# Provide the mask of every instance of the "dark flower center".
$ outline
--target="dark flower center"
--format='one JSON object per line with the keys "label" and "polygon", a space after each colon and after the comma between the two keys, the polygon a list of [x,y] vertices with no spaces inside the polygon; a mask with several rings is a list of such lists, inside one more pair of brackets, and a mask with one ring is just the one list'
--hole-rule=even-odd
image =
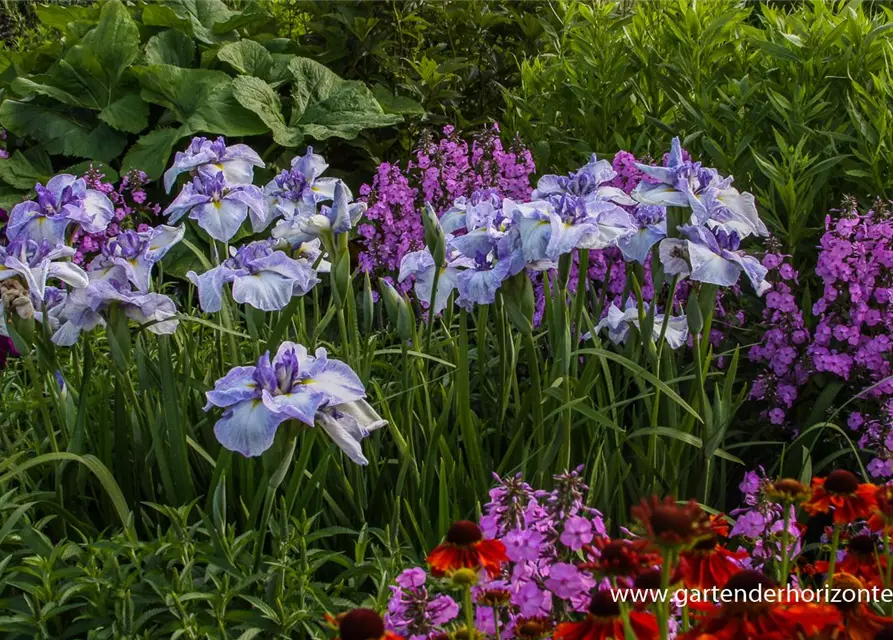
{"label": "dark flower center", "polygon": [[857,491],[859,484],[857,477],[849,471],[843,470],[835,470],[828,475],[824,483],[825,490],[831,493],[845,495],[851,495]]}
{"label": "dark flower center", "polygon": [[875,636],[875,640],[893,640],[893,625],[888,625],[879,631]]}
{"label": "dark flower center", "polygon": [[770,578],[761,572],[752,570],[747,570],[739,573],[731,577],[725,585],[725,589],[730,590],[744,590],[748,591],[762,587],[764,589],[775,587],[776,583]]}
{"label": "dark flower center", "polygon": [[871,536],[863,534],[864,535],[858,535],[852,538],[847,545],[848,551],[855,554],[862,555],[873,555],[877,549],[875,544]]}
{"label": "dark flower center", "polygon": [[774,483],[774,488],[778,493],[792,497],[802,493],[806,490],[803,484],[796,480],[790,478],[786,478]]}
{"label": "dark flower center", "polygon": [[465,520],[461,520],[454,523],[447,532],[446,538],[447,542],[460,546],[469,546],[484,539],[481,529],[473,522]]}
{"label": "dark flower center", "polygon": [[371,609],[359,608],[351,611],[342,618],[339,625],[339,635],[342,640],[376,640],[384,636],[385,632],[384,623],[380,615]]}
{"label": "dark flower center", "polygon": [[658,589],[661,585],[661,571],[658,569],[651,569],[637,576],[634,584],[637,589],[647,590],[650,589]]}
{"label": "dark flower center", "polygon": [[687,535],[691,532],[693,521],[690,515],[683,510],[675,506],[667,505],[660,505],[655,508],[650,520],[651,525],[654,531],[657,536],[663,536],[669,534]]}
{"label": "dark flower center", "polygon": [[700,551],[708,551],[713,550],[717,543],[716,536],[711,536],[707,538],[702,540],[701,540],[694,545],[694,549]]}
{"label": "dark flower center", "polygon": [[611,591],[606,590],[592,592],[589,608],[589,612],[596,617],[616,617],[620,616],[620,607]]}

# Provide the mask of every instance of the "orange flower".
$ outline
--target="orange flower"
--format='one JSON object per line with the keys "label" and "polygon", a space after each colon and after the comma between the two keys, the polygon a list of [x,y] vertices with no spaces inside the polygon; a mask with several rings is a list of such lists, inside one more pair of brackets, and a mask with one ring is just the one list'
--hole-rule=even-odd
{"label": "orange flower", "polygon": [[880,485],[875,493],[876,503],[875,511],[869,519],[867,524],[872,531],[882,531],[885,527],[890,535],[893,528],[893,485]]}
{"label": "orange flower", "polygon": [[591,555],[597,557],[581,565],[580,568],[601,576],[617,576],[634,577],[661,562],[660,554],[650,550],[650,544],[645,540],[611,540],[607,538],[597,538],[591,547],[584,550]]}
{"label": "orange flower", "polygon": [[[837,602],[835,605],[843,616],[843,630],[840,636],[836,636],[836,640],[875,640],[883,629],[889,625],[893,624],[893,618],[877,615],[864,603],[856,601],[852,603]],[[834,588],[859,590],[865,588],[865,584],[856,576],[845,573],[835,573]]]}
{"label": "orange flower", "polygon": [[723,545],[730,527],[722,515],[710,517],[711,536],[696,543],[691,549],[684,551],[680,554],[680,574],[685,587],[691,589],[712,589],[726,584],[731,577],[742,570],[738,562],[749,556],[746,551],[733,552],[726,549]]}
{"label": "orange flower", "polygon": [[675,548],[689,546],[710,535],[710,527],[706,514],[693,500],[684,505],[678,505],[673,498],[669,497],[661,501],[653,495],[650,499],[646,499],[632,509],[632,515],[642,523],[649,538],[655,545]]}
{"label": "orange flower", "polygon": [[845,470],[835,470],[825,478],[814,478],[812,484],[812,495],[803,505],[804,509],[811,515],[824,514],[833,510],[833,520],[836,525],[851,523],[860,518],[867,518],[872,514],[877,503],[875,494],[876,486],[869,483],[860,483],[854,474]]}
{"label": "orange flower", "polygon": [[463,568],[476,570],[485,569],[492,578],[499,575],[502,563],[508,560],[504,543],[496,540],[484,540],[482,532],[476,524],[470,521],[457,521],[448,530],[445,541],[428,554],[427,561],[432,569],[432,574],[439,577]]}
{"label": "orange flower", "polygon": [[514,623],[514,636],[523,640],[537,640],[551,634],[553,627],[553,623],[551,617],[543,616],[534,616],[536,617],[517,618]]}
{"label": "orange flower", "polygon": [[[839,586],[836,582],[836,573],[849,574],[870,587],[882,585],[882,575],[879,571],[884,571],[887,565],[886,556],[879,556],[877,547],[870,535],[856,535],[847,542],[847,554],[843,560],[836,563],[835,568],[835,586]],[[817,561],[815,565],[818,572],[827,573],[830,564],[826,561]]]}
{"label": "orange flower", "polygon": [[338,629],[339,636],[337,640],[403,640],[402,636],[386,631],[383,619],[378,613],[373,610],[365,608],[358,608],[346,613],[340,614],[335,617],[327,614],[326,619],[329,624]]}
{"label": "orange flower", "polygon": [[[593,592],[587,616],[583,621],[560,623],[553,635],[553,640],[625,640],[624,624],[619,605],[610,591],[604,590]],[[629,616],[630,625],[637,640],[656,640],[660,637],[657,621],[653,614],[640,611],[630,611]]]}
{"label": "orange flower", "polygon": [[[759,602],[732,601],[719,607],[711,607],[697,625],[688,632],[679,636],[679,640],[703,640],[707,638],[714,640],[790,640],[804,636],[808,638],[836,629],[841,625],[842,615],[831,605],[778,603],[765,601]],[[724,588],[734,594],[740,590],[747,592],[755,589],[770,590],[777,584],[759,571],[740,571],[728,581]]]}
{"label": "orange flower", "polygon": [[797,480],[790,478],[785,478],[768,484],[766,492],[769,497],[787,504],[791,504],[800,502],[806,499],[809,494],[809,489]]}

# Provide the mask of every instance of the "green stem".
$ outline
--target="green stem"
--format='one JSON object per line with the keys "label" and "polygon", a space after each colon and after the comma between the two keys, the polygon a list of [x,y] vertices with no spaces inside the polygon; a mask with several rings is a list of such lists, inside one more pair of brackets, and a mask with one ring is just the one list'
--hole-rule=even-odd
{"label": "green stem", "polygon": [[790,506],[785,503],[784,507],[782,537],[782,556],[781,579],[781,586],[785,587],[788,582],[790,557],[789,540],[789,534],[788,530],[790,519]]}
{"label": "green stem", "polygon": [[528,361],[528,366],[531,384],[533,411],[534,434],[536,435],[538,446],[542,446],[543,413],[542,404],[542,392],[537,351],[532,332],[524,333],[525,349]]}
{"label": "green stem", "polygon": [[826,584],[829,589],[833,586],[833,580],[836,561],[836,557],[839,545],[840,533],[840,526],[835,522],[833,529],[831,548],[831,552],[829,560],[828,573],[826,579]]}
{"label": "green stem", "polygon": [[472,587],[468,585],[465,586],[464,603],[468,636],[472,640],[475,636],[473,632],[475,628],[474,621],[474,611],[472,597]]}

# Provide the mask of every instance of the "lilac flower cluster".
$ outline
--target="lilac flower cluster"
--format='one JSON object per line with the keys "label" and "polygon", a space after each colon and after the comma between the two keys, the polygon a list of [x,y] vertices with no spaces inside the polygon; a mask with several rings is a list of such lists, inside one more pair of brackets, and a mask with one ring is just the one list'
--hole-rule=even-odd
{"label": "lilac flower cluster", "polygon": [[[589,604],[591,591],[598,586],[597,580],[578,566],[578,553],[596,539],[606,536],[605,524],[600,512],[584,504],[588,489],[581,476],[583,468],[579,468],[554,476],[554,489],[550,491],[534,490],[520,475],[504,478],[494,475],[497,484],[490,492],[490,501],[485,505],[480,524],[485,538],[501,540],[505,546],[509,560],[499,577],[483,579],[473,590],[476,627],[485,633],[494,634],[498,625],[503,637],[513,637],[512,629],[522,620],[544,616],[549,617],[557,607],[575,611],[585,611]],[[426,577],[422,569],[412,569],[401,574],[388,605],[388,625],[390,630],[415,638],[432,638],[445,630],[441,626],[456,617],[458,610],[451,598],[431,595],[425,587]],[[488,596],[495,592],[505,593],[505,601],[496,612]]]}
{"label": "lilac flower cluster", "polygon": [[765,296],[765,306],[762,312],[763,331],[760,342],[749,349],[749,357],[751,361],[765,364],[765,369],[754,381],[750,394],[751,399],[763,401],[766,406],[762,413],[773,425],[781,425],[798,397],[800,388],[806,384],[812,372],[806,353],[811,337],[792,287],[798,283],[798,274],[782,255],[775,253],[767,253],[761,262],[769,271],[769,279],[774,288]]}
{"label": "lilac flower cluster", "polygon": [[92,233],[80,228],[75,230],[70,240],[71,245],[77,250],[72,259],[76,264],[83,265],[100,253],[109,239],[128,229],[134,229],[141,232],[147,231],[161,212],[161,204],[149,202],[145,188],[149,181],[148,176],[141,170],[134,169],[123,175],[117,186],[104,180],[105,176],[100,170],[91,167],[83,177],[89,188],[106,195],[114,207],[114,215],[112,220],[104,230]]}
{"label": "lilac flower cluster", "polygon": [[848,417],[848,428],[861,432],[861,436],[858,441],[860,447],[874,452],[875,456],[866,467],[867,472],[874,478],[886,482],[893,479],[893,399],[889,399],[884,403],[876,418],[856,411]]}
{"label": "lilac flower cluster", "polygon": [[838,219],[826,218],[826,231],[820,242],[821,251],[816,266],[816,274],[822,279],[824,287],[822,297],[814,304],[812,312],[819,320],[808,352],[816,371],[833,373],[863,389],[865,397],[882,398],[893,396],[893,380],[884,380],[893,374],[893,252],[893,218],[889,207],[880,204],[863,215],[854,205]]}
{"label": "lilac flower cluster", "polygon": [[[742,561],[747,568],[757,569],[780,561],[782,557],[784,521],[784,507],[771,498],[767,492],[770,481],[762,467],[747,472],[739,487],[743,495],[744,506],[729,512],[736,519],[730,533],[730,538],[739,540],[750,555]],[[794,559],[801,552],[804,529],[797,521],[794,507],[789,505],[788,532],[787,540],[789,552],[788,557]]]}
{"label": "lilac flower cluster", "polygon": [[[403,169],[397,164],[383,163],[378,166],[372,184],[360,187],[360,196],[369,205],[363,223],[357,228],[364,245],[357,258],[362,271],[391,275],[397,271],[405,254],[423,247],[423,232],[420,212],[424,203],[429,203],[440,216],[460,197],[471,197],[477,191],[487,189],[500,196],[516,199],[526,199],[531,193],[530,177],[535,171],[532,155],[517,138],[508,150],[504,146],[496,124],[471,140],[471,144],[461,138],[452,126],[444,126],[442,138],[426,137],[413,152],[413,157]],[[407,282],[399,288],[406,290],[410,286]]]}

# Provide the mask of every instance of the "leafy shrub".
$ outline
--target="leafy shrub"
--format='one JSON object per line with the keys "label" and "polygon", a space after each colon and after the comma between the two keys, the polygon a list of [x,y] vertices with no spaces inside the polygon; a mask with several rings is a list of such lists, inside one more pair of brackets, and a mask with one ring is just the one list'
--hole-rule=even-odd
{"label": "leafy shrub", "polygon": [[236,12],[220,0],[186,1],[126,5],[114,0],[94,6],[34,6],[43,27],[54,32],[40,46],[0,55],[0,86],[5,90],[0,107],[0,122],[15,138],[10,159],[0,161],[0,179],[6,183],[4,203],[15,202],[24,190],[80,159],[113,166],[105,171],[139,169],[158,179],[178,141],[200,132],[237,136],[267,136],[264,146],[269,157],[282,147],[296,147],[307,138],[323,140],[333,137],[352,138],[365,128],[392,125],[402,118],[385,112],[362,82],[343,80],[315,61],[297,56],[292,42],[275,36],[274,20],[263,4],[256,3]]}
{"label": "leafy shrub", "polygon": [[499,120],[531,142],[538,165],[566,168],[577,165],[590,151],[621,147],[641,155],[662,149],[673,132],[682,132],[686,147],[755,192],[770,228],[800,263],[808,257],[821,232],[823,215],[847,193],[869,202],[876,196],[891,196],[891,85],[889,9],[875,4],[869,8],[844,2],[764,3],[690,2],[589,3],[553,2],[554,15],[548,19],[535,51],[521,60],[521,86],[506,89],[506,113]]}

